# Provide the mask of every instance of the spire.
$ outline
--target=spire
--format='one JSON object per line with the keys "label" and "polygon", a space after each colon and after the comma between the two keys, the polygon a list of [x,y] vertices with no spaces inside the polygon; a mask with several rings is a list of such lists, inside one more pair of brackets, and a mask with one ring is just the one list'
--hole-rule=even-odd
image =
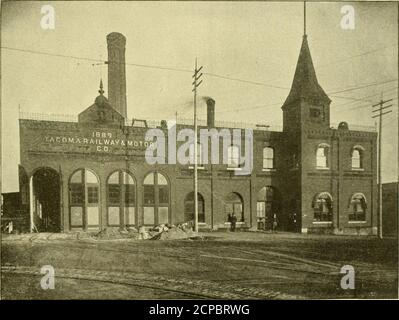
{"label": "spire", "polygon": [[290,92],[286,100],[283,105],[283,107],[301,98],[309,98],[318,99],[325,102],[329,102],[331,101],[327,95],[319,84],[317,79],[308,44],[306,32],[306,26],[305,28],[302,43],[298,60]]}
{"label": "spire", "polygon": [[304,36],[306,36],[306,1],[304,1]]}
{"label": "spire", "polygon": [[100,90],[97,92],[101,93],[99,94],[102,95],[104,94],[103,85],[102,78],[100,81]]}

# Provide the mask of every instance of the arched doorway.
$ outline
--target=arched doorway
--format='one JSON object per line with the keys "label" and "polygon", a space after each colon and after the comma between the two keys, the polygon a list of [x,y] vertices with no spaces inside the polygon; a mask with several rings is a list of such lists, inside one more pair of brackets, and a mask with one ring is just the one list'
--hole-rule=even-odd
{"label": "arched doorway", "polygon": [[237,222],[244,222],[244,215],[243,202],[242,197],[238,193],[232,192],[227,195],[226,196],[224,200],[224,209],[225,217],[226,221],[229,221],[229,217],[233,214],[237,217]]}
{"label": "arched doorway", "polygon": [[279,205],[278,196],[275,188],[271,186],[265,186],[260,189],[257,195],[257,215],[258,229],[265,230],[272,229],[272,225],[275,214],[276,215],[278,224],[280,218],[278,215],[279,209]]}
{"label": "arched doorway", "polygon": [[[184,202],[184,213],[185,221],[194,221],[194,217],[195,213],[194,208],[194,192],[190,192],[190,193],[186,195]],[[203,196],[199,193],[197,193],[198,201],[198,222],[201,223],[205,223],[205,211],[204,200]]]}
{"label": "arched doorway", "polygon": [[33,224],[37,231],[42,232],[61,232],[60,188],[60,176],[56,170],[49,168],[40,168],[33,173],[32,180],[32,210]]}

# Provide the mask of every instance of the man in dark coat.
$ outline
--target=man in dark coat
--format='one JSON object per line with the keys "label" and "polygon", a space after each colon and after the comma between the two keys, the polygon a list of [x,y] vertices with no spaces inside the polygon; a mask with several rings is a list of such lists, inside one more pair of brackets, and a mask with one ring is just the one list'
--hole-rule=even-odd
{"label": "man in dark coat", "polygon": [[233,232],[235,231],[237,218],[233,212],[230,218],[230,220],[231,226],[230,224],[231,229],[229,229]]}

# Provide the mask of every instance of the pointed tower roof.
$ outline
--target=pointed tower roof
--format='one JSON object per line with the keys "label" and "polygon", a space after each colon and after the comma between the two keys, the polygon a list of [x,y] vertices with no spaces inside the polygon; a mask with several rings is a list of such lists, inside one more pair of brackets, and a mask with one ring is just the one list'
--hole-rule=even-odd
{"label": "pointed tower roof", "polygon": [[291,103],[296,100],[303,98],[308,98],[319,99],[325,102],[331,102],[331,101],[318,82],[312,60],[309,48],[306,33],[303,37],[302,44],[296,68],[295,73],[290,92],[286,100],[283,105],[283,108]]}

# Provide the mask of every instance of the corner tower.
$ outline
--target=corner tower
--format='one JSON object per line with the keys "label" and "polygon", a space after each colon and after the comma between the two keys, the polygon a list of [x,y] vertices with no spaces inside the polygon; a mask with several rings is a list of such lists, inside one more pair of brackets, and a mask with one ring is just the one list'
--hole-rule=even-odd
{"label": "corner tower", "polygon": [[331,101],[318,82],[311,56],[306,33],[304,34],[301,48],[291,88],[289,93],[282,107],[283,113],[283,123],[284,131],[298,131],[304,126],[308,127],[329,128],[330,124],[330,105]]}

